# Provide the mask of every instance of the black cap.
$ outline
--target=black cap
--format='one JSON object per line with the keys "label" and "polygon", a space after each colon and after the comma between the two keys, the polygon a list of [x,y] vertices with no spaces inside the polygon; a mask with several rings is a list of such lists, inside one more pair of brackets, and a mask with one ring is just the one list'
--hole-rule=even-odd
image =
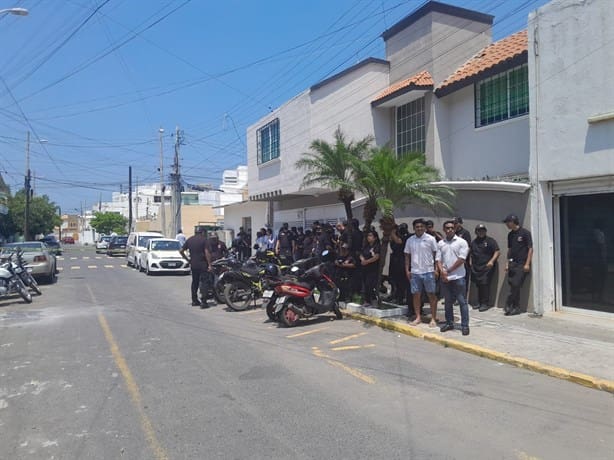
{"label": "black cap", "polygon": [[514,224],[519,224],[519,217],[514,214],[508,214],[503,221],[504,223],[511,222],[516,223]]}
{"label": "black cap", "polygon": [[478,230],[487,230],[486,226],[483,224],[478,224],[475,228],[475,230],[476,234]]}
{"label": "black cap", "polygon": [[455,223],[463,224],[463,218],[459,216],[453,219]]}

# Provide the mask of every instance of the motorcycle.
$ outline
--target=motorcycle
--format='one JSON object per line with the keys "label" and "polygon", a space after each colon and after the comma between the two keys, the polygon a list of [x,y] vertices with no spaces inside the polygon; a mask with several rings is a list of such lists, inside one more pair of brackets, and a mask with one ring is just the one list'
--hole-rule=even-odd
{"label": "motorcycle", "polygon": [[343,317],[338,305],[339,289],[330,276],[332,255],[329,251],[324,251],[321,257],[323,262],[301,273],[298,267],[292,269],[297,275],[296,280],[288,279],[274,287],[277,296],[273,317],[286,327],[296,326],[301,318],[305,318],[332,311],[338,320]]}
{"label": "motorcycle", "polygon": [[213,281],[211,284],[212,295],[219,304],[225,303],[224,290],[225,282],[222,280],[224,273],[240,268],[242,266],[242,262],[238,260],[234,253],[231,252],[228,257],[222,258],[212,262],[211,267],[212,267],[211,274],[213,277]]}
{"label": "motorcycle", "polygon": [[13,261],[12,257],[8,260],[12,265],[15,272],[20,278],[24,285],[28,287],[38,295],[42,295],[42,292],[37,282],[32,275],[31,272],[32,268],[28,267],[23,258],[23,251],[19,250],[15,253],[15,260]]}
{"label": "motorcycle", "polygon": [[20,277],[16,272],[12,262],[10,260],[1,266],[0,267],[0,297],[8,296],[14,294],[19,294],[26,303],[32,303],[32,296],[28,290]]}

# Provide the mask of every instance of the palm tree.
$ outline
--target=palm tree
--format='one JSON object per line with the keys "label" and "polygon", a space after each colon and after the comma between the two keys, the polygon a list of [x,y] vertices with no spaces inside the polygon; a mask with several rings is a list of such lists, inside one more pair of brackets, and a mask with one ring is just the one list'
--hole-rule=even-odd
{"label": "palm tree", "polygon": [[297,167],[308,171],[303,180],[302,187],[318,184],[328,187],[337,191],[338,200],[343,202],[348,222],[353,218],[351,204],[355,197],[352,186],[353,172],[351,165],[353,160],[361,160],[365,155],[373,139],[370,135],[357,142],[347,142],[339,126],[334,133],[335,142],[331,144],[321,139],[314,140],[310,146],[311,152],[304,153],[302,158],[296,163]]}
{"label": "palm tree", "polygon": [[394,209],[411,204],[417,205],[435,210],[440,209],[451,210],[451,203],[455,195],[454,190],[448,187],[432,184],[441,178],[437,169],[426,165],[424,155],[419,153],[411,153],[398,157],[396,153],[388,147],[376,148],[371,149],[371,156],[365,161],[352,161],[355,179],[355,190],[365,195],[366,199],[364,210],[365,229],[369,229],[373,222],[378,210],[383,215],[380,220],[382,252],[380,256],[380,279],[382,274],[390,237],[395,225]]}

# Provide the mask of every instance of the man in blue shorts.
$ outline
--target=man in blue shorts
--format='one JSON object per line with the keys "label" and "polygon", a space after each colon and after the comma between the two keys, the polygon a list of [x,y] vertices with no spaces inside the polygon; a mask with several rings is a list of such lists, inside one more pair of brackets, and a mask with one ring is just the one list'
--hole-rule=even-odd
{"label": "man in blue shorts", "polygon": [[439,255],[438,246],[435,238],[426,232],[426,221],[421,218],[413,221],[414,235],[407,240],[404,251],[405,255],[405,272],[410,284],[410,288],[413,307],[416,318],[410,324],[417,325],[422,322],[421,313],[421,294],[423,289],[426,291],[431,308],[431,320],[429,325],[432,327],[437,327],[437,303],[435,274],[436,264],[439,259]]}

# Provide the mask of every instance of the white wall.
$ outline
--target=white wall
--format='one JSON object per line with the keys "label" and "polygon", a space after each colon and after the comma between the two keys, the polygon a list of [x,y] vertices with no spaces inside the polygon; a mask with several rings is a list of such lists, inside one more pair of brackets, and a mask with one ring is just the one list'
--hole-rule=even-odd
{"label": "white wall", "polygon": [[438,140],[435,155],[435,167],[439,168],[448,180],[481,179],[486,176],[495,177],[528,173],[530,148],[529,133],[529,116],[524,116],[481,127],[475,129],[474,98],[474,87],[471,85],[442,98],[437,101],[435,120]]}
{"label": "white wall", "polygon": [[[371,109],[371,100],[388,85],[388,65],[372,61],[322,86],[304,92],[292,99],[276,110],[248,128],[247,135],[249,194],[254,195],[279,190],[284,194],[294,193],[300,190],[305,171],[296,168],[295,164],[304,152],[308,152],[311,142],[316,139],[333,140],[333,133],[339,125],[349,140],[358,140],[370,135],[376,135],[374,127],[382,124],[374,121],[374,117],[382,117]],[[257,130],[276,118],[280,120],[280,158],[261,165],[257,165]],[[388,142],[388,131],[378,133],[378,142],[383,143]]]}
{"label": "white wall", "polygon": [[585,0],[581,2],[554,0],[530,16],[530,32],[529,43],[536,39],[538,55],[533,47],[529,47],[531,63],[535,66],[535,80],[530,82],[540,115],[536,127],[536,147],[539,159],[534,172],[537,180],[557,180],[614,174],[614,119],[589,125],[587,118],[600,113],[614,112],[614,85],[611,78],[614,73],[614,6],[610,0]]}
{"label": "white wall", "polygon": [[557,298],[555,247],[559,232],[553,217],[557,211],[551,187],[556,181],[614,175],[614,119],[592,124],[588,124],[587,118],[597,114],[614,112],[614,85],[610,82],[614,69],[614,11],[610,0],[584,0],[580,1],[554,0],[530,15],[528,30],[529,50],[529,67],[531,154],[530,175],[532,184],[531,205],[535,253],[532,273],[534,277],[534,304],[543,311],[553,311],[562,300]]}
{"label": "white wall", "polygon": [[247,201],[249,202],[237,203],[225,206],[224,211],[224,230],[232,230],[234,237],[238,233],[239,229],[243,224],[243,218],[250,217],[252,222],[252,242],[255,242],[256,238],[256,233],[259,228],[263,227],[266,222],[267,216],[267,202]]}

